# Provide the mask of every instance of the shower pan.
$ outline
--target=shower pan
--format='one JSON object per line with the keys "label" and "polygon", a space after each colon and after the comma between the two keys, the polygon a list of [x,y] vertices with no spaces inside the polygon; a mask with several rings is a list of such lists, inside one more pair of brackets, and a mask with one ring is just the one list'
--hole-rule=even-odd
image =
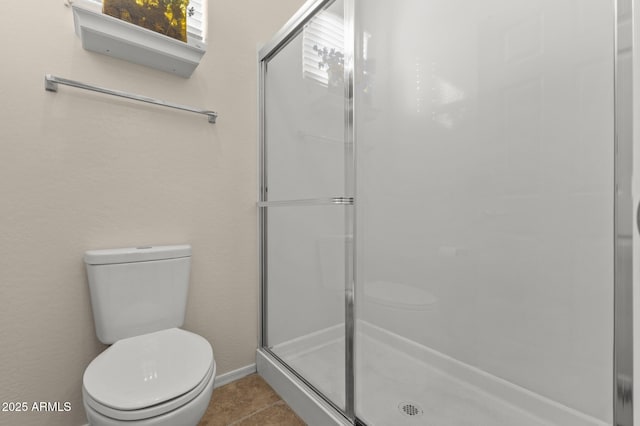
{"label": "shower pan", "polygon": [[526,0],[310,0],[259,53],[260,157],[259,225],[260,241],[261,325],[258,370],[311,425],[579,426],[632,426],[632,236],[634,227],[631,196],[632,146],[632,1]]}

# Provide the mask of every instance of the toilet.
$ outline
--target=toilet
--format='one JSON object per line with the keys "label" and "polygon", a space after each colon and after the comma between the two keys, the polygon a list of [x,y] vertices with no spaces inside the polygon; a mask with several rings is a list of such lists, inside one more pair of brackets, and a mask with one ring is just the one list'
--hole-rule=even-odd
{"label": "toilet", "polygon": [[192,251],[190,245],[174,245],[87,251],[84,256],[88,277],[92,307],[97,337],[101,342],[111,345],[91,362],[84,372],[82,395],[89,424],[93,426],[195,426],[201,419],[210,403],[216,372],[216,366],[211,345],[202,336],[178,328],[184,324],[187,299]]}

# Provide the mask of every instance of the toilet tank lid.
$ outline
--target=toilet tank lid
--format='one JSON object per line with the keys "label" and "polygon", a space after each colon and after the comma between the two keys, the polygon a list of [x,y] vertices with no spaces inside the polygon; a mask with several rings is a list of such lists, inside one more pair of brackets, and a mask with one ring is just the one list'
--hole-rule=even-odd
{"label": "toilet tank lid", "polygon": [[90,265],[113,264],[150,261],[189,257],[191,256],[192,250],[190,245],[167,245],[165,246],[146,246],[123,248],[114,249],[92,250],[86,251],[84,257],[84,262]]}

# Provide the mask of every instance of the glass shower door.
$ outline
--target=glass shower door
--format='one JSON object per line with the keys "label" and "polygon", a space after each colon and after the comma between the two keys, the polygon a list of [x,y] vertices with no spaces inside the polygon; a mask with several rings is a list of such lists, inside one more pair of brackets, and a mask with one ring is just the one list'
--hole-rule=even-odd
{"label": "glass shower door", "polygon": [[609,425],[613,424],[614,154],[614,30],[615,14],[614,1],[530,0],[361,0],[356,3],[356,138],[357,155],[356,224],[357,269],[356,414],[369,425],[557,425],[562,426]]}
{"label": "glass shower door", "polygon": [[318,12],[298,31],[290,36],[280,48],[263,61],[264,112],[263,121],[263,185],[260,204],[263,236],[263,346],[340,410],[345,410],[345,315],[344,302],[345,280],[345,247],[350,241],[346,234],[345,217],[351,201],[345,197],[345,151],[344,136],[343,3],[336,0]]}

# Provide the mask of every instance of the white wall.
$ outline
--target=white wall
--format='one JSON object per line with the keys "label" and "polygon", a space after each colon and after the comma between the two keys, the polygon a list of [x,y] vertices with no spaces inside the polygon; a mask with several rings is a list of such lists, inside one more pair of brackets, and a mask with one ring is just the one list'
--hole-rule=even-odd
{"label": "white wall", "polygon": [[[0,27],[2,62],[0,73],[0,356],[0,401],[71,401],[72,411],[68,413],[0,413],[1,425],[79,425],[86,422],[81,402],[81,382],[84,368],[104,348],[95,337],[82,255],[85,250],[147,244],[188,243],[193,245],[193,268],[186,328],[205,336],[213,345],[220,374],[253,363],[257,336],[258,296],[256,254],[256,48],[270,38],[302,4],[302,0],[259,1],[211,0],[209,7],[209,50],[191,79],[184,79],[82,50],[80,40],[74,35],[72,12],[59,0],[15,9]],[[44,92],[43,74],[47,73],[220,112],[218,123],[212,126],[201,116],[154,107],[60,86],[59,93]]]}

